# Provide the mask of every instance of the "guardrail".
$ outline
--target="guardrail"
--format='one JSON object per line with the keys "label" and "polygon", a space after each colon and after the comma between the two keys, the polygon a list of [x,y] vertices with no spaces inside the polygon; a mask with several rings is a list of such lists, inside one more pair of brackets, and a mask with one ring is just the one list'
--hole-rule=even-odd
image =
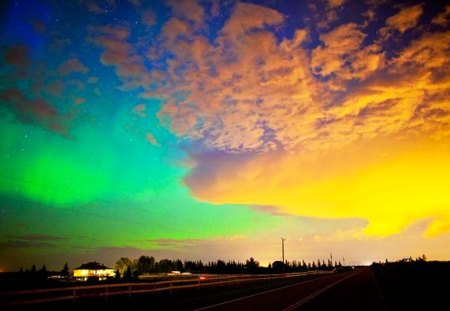
{"label": "guardrail", "polygon": [[156,292],[178,290],[178,289],[199,288],[203,287],[236,284],[247,282],[297,277],[310,274],[329,274],[332,272],[326,271],[313,271],[309,272],[283,274],[257,275],[237,275],[221,277],[201,279],[202,278],[179,280],[172,280],[156,282],[147,282],[127,283],[79,286],[43,289],[12,291],[0,293],[0,306],[13,306],[63,301],[68,301],[72,300],[74,303],[77,299],[84,298],[95,297],[107,299],[111,296],[124,295],[132,296],[130,295]]}

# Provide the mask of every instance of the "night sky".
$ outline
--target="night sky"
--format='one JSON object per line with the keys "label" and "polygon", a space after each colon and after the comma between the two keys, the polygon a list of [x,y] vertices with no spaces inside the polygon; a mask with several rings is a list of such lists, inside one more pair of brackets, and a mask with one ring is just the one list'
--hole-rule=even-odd
{"label": "night sky", "polygon": [[1,1],[0,12],[0,271],[46,265],[48,269],[61,269],[66,261],[71,268],[88,261],[99,261],[111,266],[121,257],[154,256],[158,259],[244,260],[252,256],[264,264],[281,259],[281,236],[286,238],[286,259],[292,261],[334,257],[361,264],[426,255],[428,259],[449,260],[450,252],[450,6],[441,1],[316,0],[312,1],[145,1],[141,0],[69,1]]}

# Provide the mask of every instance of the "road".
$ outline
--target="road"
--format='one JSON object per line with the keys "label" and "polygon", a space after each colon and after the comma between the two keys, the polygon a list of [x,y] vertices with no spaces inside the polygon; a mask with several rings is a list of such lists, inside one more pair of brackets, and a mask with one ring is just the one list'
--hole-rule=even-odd
{"label": "road", "polygon": [[284,311],[303,310],[383,310],[381,302],[381,295],[373,275],[370,269],[365,268],[354,271],[297,283],[279,288],[223,302],[197,309],[197,311],[203,310],[211,311],[234,310],[251,310],[266,311],[280,310]]}

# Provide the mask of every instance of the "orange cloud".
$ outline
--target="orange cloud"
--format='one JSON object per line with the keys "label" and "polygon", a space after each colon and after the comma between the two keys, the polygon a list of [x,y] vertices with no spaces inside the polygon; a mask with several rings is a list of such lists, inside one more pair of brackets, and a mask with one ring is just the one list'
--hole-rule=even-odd
{"label": "orange cloud", "polygon": [[318,74],[324,77],[332,75],[344,80],[359,79],[363,79],[383,66],[384,56],[379,45],[374,44],[361,48],[362,43],[366,35],[361,31],[359,26],[353,23],[349,23],[340,26],[328,33],[321,35],[320,38],[324,45],[316,48],[312,51],[311,65],[314,73]]}
{"label": "orange cloud", "polygon": [[280,13],[275,10],[261,6],[248,3],[239,2],[236,6],[235,10],[233,14],[222,29],[223,33],[233,36],[238,36],[244,34],[249,31],[253,29],[260,29],[267,25],[278,25],[282,23],[284,18]]}
{"label": "orange cloud", "polygon": [[392,36],[395,31],[402,33],[416,26],[423,12],[423,4],[419,4],[414,6],[402,8],[399,13],[393,16],[389,17],[386,21],[387,26],[379,30],[380,35],[386,40]]}
{"label": "orange cloud", "polygon": [[198,25],[202,23],[204,18],[204,10],[202,6],[195,0],[191,1],[177,0],[168,0],[167,2],[171,8],[173,15],[177,17],[191,22]]}
{"label": "orange cloud", "polygon": [[448,5],[445,7],[445,11],[441,13],[434,18],[433,17],[432,24],[443,26],[444,26],[448,25],[450,22],[450,5]]}
{"label": "orange cloud", "polygon": [[[199,141],[208,152],[192,155],[196,163],[184,181],[198,199],[219,204],[228,203],[272,207],[282,214],[329,218],[357,217],[368,221],[364,234],[384,236],[400,232],[416,222],[427,219],[426,234],[431,236],[446,232],[450,229],[449,200],[445,194],[449,168],[450,88],[450,32],[436,26],[421,26],[414,38],[405,37],[406,32],[417,25],[423,13],[423,5],[407,7],[385,21],[386,26],[377,32],[366,24],[347,23],[331,28],[333,22],[318,30],[320,43],[312,47],[315,28],[297,29],[289,39],[275,35],[287,18],[275,10],[254,4],[238,3],[213,42],[201,32],[206,13],[200,5],[189,10],[181,10],[172,5],[173,15],[162,27],[162,31],[146,55],[138,54],[130,41],[130,29],[123,27],[98,28],[94,41],[105,49],[101,60],[106,65],[114,66],[125,86],[143,88],[142,98],[158,97],[164,100],[158,115],[162,124],[180,137]],[[164,62],[168,71],[146,70],[145,61]],[[173,57],[164,59],[161,50],[169,51]],[[146,136],[151,143],[157,143],[153,136]],[[146,113],[137,106],[138,114]]]}
{"label": "orange cloud", "polygon": [[[316,217],[338,218],[357,217],[369,220],[363,234],[383,236],[394,234],[423,219],[429,219],[425,234],[431,236],[448,232],[450,220],[448,209],[450,202],[445,195],[446,177],[450,171],[447,159],[450,155],[449,134],[450,99],[448,92],[449,86],[449,32],[426,33],[412,41],[394,57],[387,58],[382,43],[362,44],[366,36],[361,27],[355,24],[344,24],[320,37],[324,45],[315,49],[309,58],[301,46],[306,30],[298,31],[297,40],[284,40],[277,45],[269,32],[247,33],[235,25],[238,38],[225,35],[217,39],[232,51],[225,60],[218,57],[220,49],[206,48],[204,53],[214,60],[216,75],[196,71],[192,80],[198,83],[208,78],[208,84],[199,89],[190,84],[183,85],[192,91],[183,100],[197,103],[189,107],[182,107],[175,101],[167,103],[160,112],[171,116],[173,122],[179,125],[186,117],[199,116],[203,122],[200,128],[194,117],[181,135],[194,135],[216,150],[226,150],[228,154],[206,154],[194,155],[197,164],[185,181],[192,192],[199,199],[219,204],[227,203],[277,207],[280,213]],[[334,88],[316,81],[308,69],[309,65],[317,74],[333,76],[329,81],[338,87]],[[349,91],[348,81],[361,81]],[[233,155],[229,152],[253,151],[249,154]],[[343,92],[340,98],[333,96],[335,91]],[[256,51],[250,47],[257,43],[260,48]],[[288,53],[291,59],[288,63],[284,58]]]}
{"label": "orange cloud", "polygon": [[407,30],[417,25],[419,19],[422,14],[423,10],[422,5],[421,4],[410,7],[403,8],[400,12],[393,16],[387,19],[386,24],[390,27],[397,30],[401,33],[403,33]]}
{"label": "orange cloud", "polygon": [[328,3],[329,7],[335,7],[343,5],[346,1],[347,0],[328,0]]}
{"label": "orange cloud", "polygon": [[[291,139],[282,137],[268,137],[267,130],[284,128],[289,117],[297,115],[299,120],[304,119],[304,130],[311,130],[313,119],[303,117],[299,111],[307,109],[318,110],[311,105],[315,86],[308,68],[308,61],[306,53],[300,46],[306,35],[306,30],[298,30],[292,40],[285,40],[278,45],[274,35],[264,27],[275,26],[283,21],[283,16],[274,10],[250,4],[241,3],[236,6],[233,14],[225,25],[217,39],[218,45],[213,46],[201,36],[193,36],[189,42],[182,40],[170,40],[169,47],[178,57],[168,65],[172,80],[177,87],[175,93],[171,87],[159,89],[159,95],[169,97],[159,114],[162,121],[169,124],[176,134],[204,139],[205,143],[215,148],[233,150],[274,149],[276,139]],[[181,100],[195,103],[195,105],[178,105]],[[169,21],[165,27],[169,27],[174,21]],[[224,113],[223,106],[230,107]],[[282,130],[272,132],[283,134]],[[298,92],[299,88],[303,89],[303,93]],[[198,124],[203,119],[201,128]],[[166,33],[165,37],[172,38]]]}

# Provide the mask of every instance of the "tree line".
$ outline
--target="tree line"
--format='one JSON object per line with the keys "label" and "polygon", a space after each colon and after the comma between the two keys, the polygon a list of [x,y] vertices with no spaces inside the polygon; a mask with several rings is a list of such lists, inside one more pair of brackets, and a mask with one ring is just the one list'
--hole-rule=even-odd
{"label": "tree line", "polygon": [[174,271],[194,273],[229,274],[266,273],[276,273],[299,272],[314,270],[331,270],[342,265],[340,261],[333,262],[329,258],[327,261],[318,259],[317,261],[307,262],[303,260],[301,261],[275,261],[266,267],[260,266],[260,263],[252,257],[243,262],[237,261],[222,261],[224,260],[211,261],[203,263],[201,260],[195,261],[186,260],[182,261],[179,259],[174,260],[166,259],[162,259],[158,261],[152,256],[147,256],[143,255],[136,259],[132,260],[127,257],[122,257],[115,263],[116,277],[126,279],[135,278],[140,275],[146,274],[167,273]]}
{"label": "tree line", "polygon": [[[157,260],[152,256],[143,255],[138,258],[133,260],[127,257],[122,257],[115,262],[116,279],[123,279],[128,280],[135,279],[140,275],[148,274],[169,273],[173,271],[185,272],[197,274],[261,274],[278,273],[301,272],[316,270],[330,270],[342,266],[341,261],[321,260],[306,262],[305,260],[297,261],[275,261],[269,264],[267,267],[261,266],[259,262],[252,257],[243,262],[233,260],[227,261],[221,260],[204,262],[200,260],[188,260],[182,261],[179,259],[174,260],[166,259]],[[48,272],[45,265],[38,270],[34,264],[30,269],[20,269],[19,274],[23,279],[45,280],[51,274],[57,273],[62,279],[70,278],[71,274],[67,261],[59,272]]]}

